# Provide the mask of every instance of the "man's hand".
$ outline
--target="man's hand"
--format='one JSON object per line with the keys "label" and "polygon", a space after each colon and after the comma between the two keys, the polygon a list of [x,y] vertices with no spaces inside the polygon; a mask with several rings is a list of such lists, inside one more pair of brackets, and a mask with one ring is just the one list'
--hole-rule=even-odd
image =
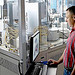
{"label": "man's hand", "polygon": [[48,62],[52,61],[50,62],[53,62],[49,65],[58,65],[58,61],[51,59],[49,59]]}

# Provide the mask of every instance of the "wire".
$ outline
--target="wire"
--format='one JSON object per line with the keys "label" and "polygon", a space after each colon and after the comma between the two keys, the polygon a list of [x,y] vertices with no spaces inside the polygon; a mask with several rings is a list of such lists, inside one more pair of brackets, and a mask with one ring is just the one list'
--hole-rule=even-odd
{"label": "wire", "polygon": [[18,66],[19,71],[20,75],[23,75],[22,72],[21,68],[22,62],[19,61]]}

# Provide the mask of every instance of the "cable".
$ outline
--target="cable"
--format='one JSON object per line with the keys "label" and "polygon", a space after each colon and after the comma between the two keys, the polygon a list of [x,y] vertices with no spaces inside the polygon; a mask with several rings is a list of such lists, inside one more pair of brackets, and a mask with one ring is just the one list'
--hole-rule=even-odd
{"label": "cable", "polygon": [[19,71],[20,75],[24,75],[22,73],[22,66],[23,62],[21,61],[19,61],[18,66]]}

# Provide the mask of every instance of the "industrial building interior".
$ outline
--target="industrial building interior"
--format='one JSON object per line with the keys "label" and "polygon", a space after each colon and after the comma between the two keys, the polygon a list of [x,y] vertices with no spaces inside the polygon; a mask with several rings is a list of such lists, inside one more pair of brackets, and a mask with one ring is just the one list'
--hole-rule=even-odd
{"label": "industrial building interior", "polygon": [[[71,6],[74,5],[75,5],[75,0],[0,0],[0,75],[26,75],[27,72],[31,64],[30,61],[30,49],[33,47],[30,47],[31,43],[30,42],[32,36],[38,31],[39,31],[39,43],[39,53],[35,60],[35,62],[48,61],[48,59],[53,59],[58,60],[59,58],[62,54],[66,46],[67,39],[71,30],[71,26],[70,28],[65,20],[66,18],[65,13],[66,15],[66,9]],[[59,75],[63,75],[63,63],[57,66],[55,71],[56,71],[54,75]],[[46,74],[48,75],[52,75],[54,74]],[[46,75],[44,74],[39,74],[42,75]],[[54,69],[53,70],[54,72]]]}

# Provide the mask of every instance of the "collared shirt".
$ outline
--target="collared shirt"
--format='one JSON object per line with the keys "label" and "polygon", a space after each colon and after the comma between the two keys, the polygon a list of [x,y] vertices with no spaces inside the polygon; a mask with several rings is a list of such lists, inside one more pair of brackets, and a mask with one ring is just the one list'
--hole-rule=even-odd
{"label": "collared shirt", "polygon": [[70,69],[71,67],[72,69],[75,63],[75,28],[72,28],[72,31],[71,31],[69,36],[67,40],[66,48],[64,54],[63,63],[64,61],[64,67],[69,68]]}

